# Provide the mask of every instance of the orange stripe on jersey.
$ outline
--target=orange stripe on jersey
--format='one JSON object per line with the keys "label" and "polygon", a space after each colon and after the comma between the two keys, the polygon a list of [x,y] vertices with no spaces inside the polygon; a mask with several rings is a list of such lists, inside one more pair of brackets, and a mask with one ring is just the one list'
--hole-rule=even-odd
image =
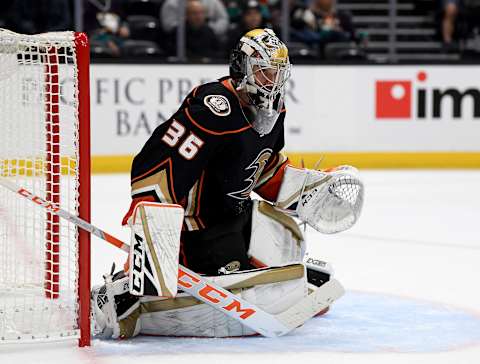
{"label": "orange stripe on jersey", "polygon": [[132,184],[137,181],[144,178],[146,176],[157,169],[158,169],[164,164],[170,162],[171,165],[171,161],[170,158],[167,159],[161,162],[152,168],[141,175],[134,178],[132,178],[131,183]]}
{"label": "orange stripe on jersey", "polygon": [[250,124],[242,128],[236,130],[220,132],[216,132],[203,127],[193,119],[188,110],[188,108],[185,108],[185,112],[187,116],[192,123],[193,124],[200,129],[205,132],[214,135],[218,135],[235,134],[251,128]]}
{"label": "orange stripe on jersey", "polygon": [[284,174],[285,167],[288,165],[285,162],[266,183],[255,191],[263,198],[267,200],[272,202],[276,201],[282,181]]}
{"label": "orange stripe on jersey", "polygon": [[239,95],[235,88],[233,86],[231,82],[231,79],[226,79],[220,83],[236,96],[242,106],[249,106],[249,104],[244,101]]}

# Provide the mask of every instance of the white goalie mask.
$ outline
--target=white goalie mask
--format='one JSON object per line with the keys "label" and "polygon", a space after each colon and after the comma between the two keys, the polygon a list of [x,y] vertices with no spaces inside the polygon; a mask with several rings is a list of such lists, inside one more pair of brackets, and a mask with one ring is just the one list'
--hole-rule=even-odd
{"label": "white goalie mask", "polygon": [[236,81],[238,89],[245,91],[254,107],[255,118],[252,123],[252,127],[262,136],[269,133],[273,128],[282,108],[286,83],[290,76],[290,64],[287,47],[275,34],[271,29],[255,29],[245,34],[232,52],[230,63],[230,75]]}

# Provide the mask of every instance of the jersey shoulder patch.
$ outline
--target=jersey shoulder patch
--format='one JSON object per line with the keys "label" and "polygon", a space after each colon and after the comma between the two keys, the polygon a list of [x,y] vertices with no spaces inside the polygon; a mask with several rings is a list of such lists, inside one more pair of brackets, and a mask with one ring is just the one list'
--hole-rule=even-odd
{"label": "jersey shoulder patch", "polygon": [[[240,133],[251,128],[251,126],[246,118],[238,100],[237,96],[230,91],[219,81],[215,81],[198,86],[192,93],[184,111],[185,117],[193,124],[204,131],[217,135],[232,134]],[[183,118],[180,114],[179,118]]]}
{"label": "jersey shoulder patch", "polygon": [[216,115],[221,116],[228,116],[231,112],[231,108],[229,100],[225,96],[221,95],[211,94],[213,95],[208,95],[204,97],[203,101],[206,106]]}

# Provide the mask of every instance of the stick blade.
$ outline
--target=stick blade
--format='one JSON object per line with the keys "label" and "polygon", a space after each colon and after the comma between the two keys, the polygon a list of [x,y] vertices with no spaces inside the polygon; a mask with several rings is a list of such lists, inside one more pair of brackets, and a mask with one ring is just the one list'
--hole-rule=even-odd
{"label": "stick blade", "polygon": [[345,290],[338,280],[332,278],[332,279],[327,282],[308,295],[307,297],[277,316],[278,319],[286,326],[293,330],[293,329],[302,325],[309,319],[313,317],[322,310],[328,307],[345,293]]}

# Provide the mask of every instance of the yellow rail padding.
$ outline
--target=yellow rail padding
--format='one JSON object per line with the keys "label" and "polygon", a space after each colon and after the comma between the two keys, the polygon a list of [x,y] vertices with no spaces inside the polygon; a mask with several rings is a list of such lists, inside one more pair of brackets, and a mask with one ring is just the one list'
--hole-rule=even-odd
{"label": "yellow rail padding", "polygon": [[[303,161],[305,167],[312,169],[321,158],[320,168],[326,168],[339,165],[346,164],[352,165],[360,169],[476,169],[480,169],[480,152],[333,152],[317,153],[307,152],[303,153],[299,152],[293,153],[286,153],[293,165],[301,166]],[[127,155],[119,156],[92,156],[92,173],[129,173],[132,164],[133,156]]]}
{"label": "yellow rail padding", "polygon": [[[360,169],[480,169],[480,152],[359,152],[327,152],[323,153],[304,152],[286,153],[291,163],[296,166],[304,166],[312,169],[320,159],[320,169],[345,164],[352,165]],[[0,160],[0,177],[16,176],[41,176],[46,167],[46,159],[40,158],[32,159],[6,159]],[[102,156],[92,156],[92,173],[129,173],[133,159],[133,155],[106,155]],[[75,158],[61,157],[62,176],[74,171],[76,162]]]}
{"label": "yellow rail padding", "polygon": [[[38,177],[44,175],[49,167],[47,159],[43,157],[30,157],[32,158],[10,159],[0,159],[0,177],[21,177],[19,176],[28,177]],[[68,174],[73,175],[76,167],[76,158],[72,157],[62,156],[60,159],[61,174],[66,175]]]}
{"label": "yellow rail padding", "polygon": [[133,155],[114,155],[110,156],[92,156],[92,160],[91,171],[93,174],[98,173],[128,173],[130,172],[133,159]]}

